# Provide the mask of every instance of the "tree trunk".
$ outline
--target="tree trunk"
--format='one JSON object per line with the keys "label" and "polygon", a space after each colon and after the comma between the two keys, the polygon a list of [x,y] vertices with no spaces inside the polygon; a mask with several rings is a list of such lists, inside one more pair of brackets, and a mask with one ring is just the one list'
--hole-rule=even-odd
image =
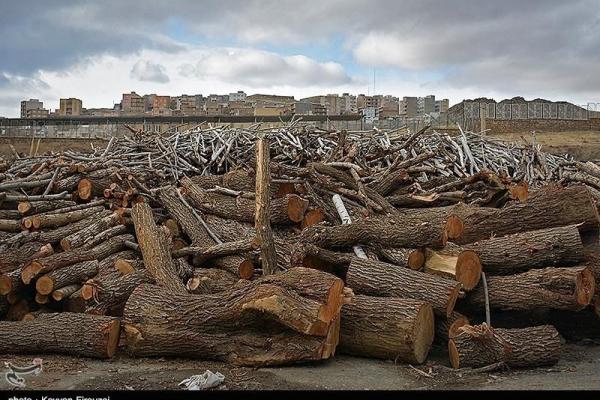
{"label": "tree trunk", "polygon": [[87,242],[93,239],[97,235],[109,228],[113,227],[119,223],[121,219],[121,215],[118,211],[113,213],[103,218],[81,230],[62,239],[60,242],[61,247],[65,250],[69,250],[73,248],[81,247]]}
{"label": "tree trunk", "polygon": [[480,280],[482,268],[478,255],[474,252],[469,250],[462,251],[457,255],[450,255],[428,249],[426,249],[426,258],[424,266],[424,272],[456,280],[461,283],[464,290],[469,291],[476,287]]}
{"label": "tree trunk", "polygon": [[51,201],[43,201],[33,202],[27,201],[19,202],[17,207],[18,211],[22,216],[34,214],[38,214],[63,208],[75,206],[77,204],[73,201],[65,200],[53,200]]}
{"label": "tree trunk", "polygon": [[420,363],[424,362],[430,349],[434,336],[434,319],[431,306],[427,303],[417,300],[388,297],[384,298],[356,295],[353,303],[344,305],[341,314],[340,349],[344,353],[411,363]]}
{"label": "tree trunk", "polygon": [[[178,356],[183,353],[190,357],[227,361],[239,365],[258,366],[275,365],[328,358],[334,353],[339,331],[339,306],[336,313],[331,313],[332,304],[321,303],[309,297],[307,285],[319,284],[323,273],[316,271],[297,271],[293,269],[283,274],[270,276],[247,283],[230,291],[209,295],[175,294],[159,287],[144,284],[135,289],[127,301],[124,312],[125,329],[129,352],[137,356]],[[342,306],[343,284],[334,278],[331,286],[320,285],[327,292],[310,297],[335,299],[336,305]],[[313,278],[298,290],[291,290],[281,284],[285,280],[296,282],[301,278],[293,276],[299,274]],[[171,309],[177,309],[179,313],[173,314]],[[279,279],[280,284],[275,284],[274,279]]]}
{"label": "tree trunk", "polygon": [[[187,178],[182,178],[181,183],[186,195],[188,196],[194,206],[204,212],[231,219],[248,222],[254,222],[255,218],[255,201],[239,197],[235,198],[230,196],[222,195],[206,191],[193,184],[193,182]],[[286,195],[285,197],[273,200],[271,203],[271,208],[270,222],[274,224],[288,224],[301,222],[308,207],[308,201],[296,195]]]}
{"label": "tree trunk", "polygon": [[596,207],[587,188],[581,184],[564,188],[553,185],[547,185],[531,194],[527,202],[510,205],[500,209],[468,206],[463,204],[455,205],[454,212],[464,221],[464,231],[461,237],[454,241],[458,244],[465,244],[488,239],[493,236],[498,237],[521,232],[583,223],[578,227],[580,231],[598,230],[599,221]]}
{"label": "tree trunk", "polygon": [[52,298],[57,302],[67,298],[77,291],[81,288],[81,285],[77,284],[71,284],[73,285],[68,285],[61,288],[57,289],[52,292]]}
{"label": "tree trunk", "polygon": [[90,249],[86,248],[74,249],[75,250],[55,254],[51,256],[32,261],[24,267],[21,273],[22,280],[25,284],[29,284],[33,279],[40,275],[51,272],[59,268],[85,261],[100,260],[105,258],[112,254],[117,252],[122,249],[126,240],[133,240],[133,235],[120,235],[112,238],[102,244]]}
{"label": "tree trunk", "polygon": [[512,274],[529,269],[542,267],[574,265],[584,260],[584,249],[577,226],[570,226],[551,228],[514,234],[480,241],[472,244],[463,246],[464,249],[472,250],[477,254],[485,272],[489,275],[499,275]]}
{"label": "tree trunk", "polygon": [[27,229],[31,228],[33,229],[52,228],[56,228],[76,222],[89,217],[104,210],[104,206],[98,206],[94,207],[63,213],[35,215],[29,217],[25,219],[31,221],[32,225],[30,227],[26,226]]}
{"label": "tree trunk", "polygon": [[229,290],[231,290],[238,281],[238,278],[234,275],[224,270],[216,268],[196,268],[193,273],[193,277],[189,279],[186,286],[189,292],[195,294],[213,294]]}
{"label": "tree trunk", "polygon": [[[462,225],[460,220],[449,214],[447,208],[437,208],[406,212],[400,215],[359,219],[349,225],[341,225],[329,227],[321,226],[314,226],[304,229],[301,235],[304,239],[320,247],[328,248],[333,247],[345,247],[357,244],[376,245],[388,247],[402,247],[409,248],[422,247],[443,248],[449,238],[457,235],[460,230],[457,226]],[[431,210],[440,210],[439,212]]]}
{"label": "tree trunk", "polygon": [[374,296],[410,298],[429,302],[437,315],[450,316],[452,312],[461,287],[460,283],[409,269],[377,261],[354,258],[350,264],[346,276],[346,284],[357,293]]}
{"label": "tree trunk", "polygon": [[209,247],[187,247],[173,251],[172,255],[176,258],[181,257],[193,256],[193,264],[198,267],[200,267],[205,263],[214,258],[238,254],[256,249],[257,246],[254,238],[250,238],[232,242],[226,242]]}
{"label": "tree trunk", "polygon": [[271,198],[270,187],[271,179],[269,165],[270,161],[269,146],[269,142],[264,136],[260,136],[256,143],[256,179],[255,192],[256,196],[255,203],[255,218],[256,242],[260,247],[262,271],[263,275],[270,275],[276,273],[277,269],[277,263],[276,254],[270,220],[271,212]]}
{"label": "tree trunk", "polygon": [[164,286],[173,292],[185,292],[185,288],[177,275],[175,266],[170,253],[169,242],[167,233],[162,229],[157,227],[154,221],[151,209],[147,203],[136,203],[132,209],[132,216],[138,241],[143,257],[145,267],[152,275],[158,284]]}
{"label": "tree trunk", "polygon": [[461,368],[470,367],[475,368],[487,366],[500,362],[504,362],[510,367],[514,368],[546,366],[555,364],[559,360],[561,349],[560,335],[552,325],[545,325],[520,329],[509,329],[491,328],[484,324],[477,326],[462,326],[459,334],[449,340],[448,345],[451,363],[454,368]]}
{"label": "tree trunk", "polygon": [[419,248],[415,249],[398,248],[388,247],[375,247],[370,249],[380,258],[389,263],[415,270],[421,270],[425,263],[425,251]]}
{"label": "tree trunk", "polygon": [[0,354],[20,354],[24,353],[35,354],[55,353],[97,358],[110,358],[116,353],[120,330],[120,322],[117,318],[70,313],[52,313],[48,314],[40,314],[35,320],[15,322],[0,322],[0,335],[3,339],[0,343]]}
{"label": "tree trunk", "polygon": [[[487,278],[488,291],[490,307],[494,309],[509,310],[532,310],[538,308],[546,308],[579,311],[591,303],[595,288],[595,280],[589,268],[585,267],[552,268],[537,269],[518,274],[505,276],[492,276]],[[468,307],[483,310],[485,299],[484,289],[481,285],[467,295],[463,303]]]}
{"label": "tree trunk", "polygon": [[36,288],[37,292],[43,295],[49,295],[56,289],[69,285],[76,284],[81,284],[88,279],[96,275],[98,271],[98,260],[92,260],[79,263],[60,268],[38,278],[36,282]]}

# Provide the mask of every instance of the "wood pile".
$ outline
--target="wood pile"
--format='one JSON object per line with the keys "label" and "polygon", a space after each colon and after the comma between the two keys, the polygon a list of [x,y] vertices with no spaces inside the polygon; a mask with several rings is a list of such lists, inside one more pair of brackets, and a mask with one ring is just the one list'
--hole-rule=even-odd
{"label": "wood pile", "polygon": [[477,368],[502,363],[512,368],[553,364],[560,358],[561,336],[553,326],[495,327],[493,316],[497,311],[563,310],[571,313],[600,312],[600,298],[595,283],[600,276],[600,268],[586,246],[597,243],[600,224],[594,190],[596,167],[543,153],[538,146],[504,144],[475,133],[462,132],[459,136],[403,129],[365,132],[324,131],[294,122],[283,128],[199,128],[164,136],[135,132],[89,153],[66,152],[35,157],[19,157],[0,166],[0,330],[6,339],[0,346],[0,353],[62,353],[101,358],[112,357],[122,345],[131,356],[181,356],[224,361],[239,365],[264,366],[328,359],[338,352],[412,363],[424,363],[434,342],[447,345],[452,366]]}

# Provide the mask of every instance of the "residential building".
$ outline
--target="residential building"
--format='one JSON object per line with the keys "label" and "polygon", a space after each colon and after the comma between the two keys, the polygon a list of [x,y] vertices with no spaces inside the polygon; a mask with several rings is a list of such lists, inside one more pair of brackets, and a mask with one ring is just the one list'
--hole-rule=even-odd
{"label": "residential building", "polygon": [[448,99],[445,99],[441,100],[436,100],[435,103],[435,112],[440,113],[445,113],[448,111],[449,107],[449,101]]}
{"label": "residential building", "polygon": [[357,98],[357,109],[360,110],[367,108],[372,108],[376,109],[380,107],[383,99],[383,95],[366,96],[363,94],[359,94]]}
{"label": "residential building", "polygon": [[399,103],[399,114],[404,117],[413,118],[417,116],[418,109],[417,105],[418,101],[418,97],[404,97]]}
{"label": "residential building", "polygon": [[25,118],[35,118],[39,119],[48,118],[49,116],[49,110],[42,108],[38,109],[28,109],[26,112]]}
{"label": "residential building", "polygon": [[163,96],[155,95],[152,102],[152,110],[161,109],[169,109],[171,100],[170,96]]}
{"label": "residential building", "polygon": [[343,93],[341,97],[340,106],[340,113],[343,114],[355,114],[358,112],[357,103],[357,97],[348,93]]}
{"label": "residential building", "polygon": [[254,94],[246,97],[246,101],[252,102],[255,107],[266,107],[280,105],[289,105],[294,104],[295,100],[293,96],[268,95],[269,94]]}
{"label": "residential building", "polygon": [[[229,115],[236,116],[254,116],[254,109],[251,103],[244,101],[230,101],[228,105]],[[231,94],[230,97],[231,100]]]}
{"label": "residential building", "polygon": [[291,105],[291,115],[327,115],[327,110],[325,106],[319,103],[313,103],[303,100],[301,100],[296,102]]}
{"label": "residential building", "polygon": [[27,115],[28,111],[33,110],[39,110],[43,109],[43,102],[38,99],[28,99],[30,100],[25,100],[21,101],[20,114],[22,119],[23,118],[28,118]]}
{"label": "residential building", "polygon": [[284,105],[274,105],[270,106],[259,106],[254,108],[254,116],[276,116],[287,115],[291,113],[291,105],[288,106]]}
{"label": "residential building", "polygon": [[234,93],[230,93],[229,96],[228,101],[231,102],[242,102],[246,100],[247,94],[243,91],[238,91]]}
{"label": "residential building", "polygon": [[130,93],[126,94],[122,94],[121,109],[124,113],[131,114],[143,114],[146,108],[146,102],[144,98],[135,92]]}
{"label": "residential building", "polygon": [[433,112],[435,112],[436,104],[435,95],[430,95],[423,97],[419,97],[417,101],[417,114],[420,115],[429,114]]}
{"label": "residential building", "polygon": [[114,108],[91,108],[85,109],[85,107],[82,111],[81,115],[84,116],[97,117],[101,117],[118,116],[119,114],[119,110],[115,110]]}
{"label": "residential building", "polygon": [[59,115],[64,116],[69,115],[76,116],[81,115],[82,107],[82,100],[75,98],[61,98],[59,108]]}
{"label": "residential building", "polygon": [[195,95],[188,95],[184,94],[176,98],[175,110],[179,111],[178,115],[179,114],[184,115],[197,115],[199,110],[196,105],[197,103]]}

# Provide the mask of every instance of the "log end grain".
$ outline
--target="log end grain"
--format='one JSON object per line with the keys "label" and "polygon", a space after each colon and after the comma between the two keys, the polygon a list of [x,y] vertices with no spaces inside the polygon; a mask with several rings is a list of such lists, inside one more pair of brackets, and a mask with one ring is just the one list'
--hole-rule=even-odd
{"label": "log end grain", "polygon": [[409,253],[408,260],[408,266],[413,270],[420,270],[424,267],[426,257],[425,256],[425,252],[421,249],[414,249]]}
{"label": "log end grain", "polygon": [[54,281],[50,276],[44,275],[37,279],[35,287],[37,292],[42,295],[47,295],[51,294],[54,289]]}
{"label": "log end grain", "polygon": [[430,350],[434,337],[435,332],[434,325],[434,315],[432,307],[428,304],[424,304],[418,312],[413,332],[413,336],[415,339],[413,353],[415,361],[420,364],[425,361]]}
{"label": "log end grain", "polygon": [[450,215],[446,221],[445,230],[445,234],[447,238],[452,241],[457,239],[461,237],[464,231],[464,222],[459,216],[455,215]]}
{"label": "log end grain", "polygon": [[325,214],[322,209],[319,208],[308,211],[304,216],[301,226],[302,229],[318,224],[324,221],[325,221],[326,217]]}
{"label": "log end grain", "polygon": [[240,278],[245,279],[251,279],[254,274],[254,266],[253,262],[249,259],[244,259],[239,265],[238,269]]}
{"label": "log end grain", "polygon": [[33,278],[37,276],[39,272],[43,269],[43,265],[39,262],[37,261],[33,261],[24,267],[21,273],[21,277],[24,284],[29,285]]}
{"label": "log end grain", "polygon": [[591,303],[593,299],[595,292],[595,281],[594,276],[592,272],[589,268],[585,268],[577,275],[576,282],[575,291],[577,302],[583,306],[585,306]]}
{"label": "log end grain", "polygon": [[456,264],[456,275],[455,277],[457,281],[462,283],[463,288],[468,291],[471,290],[477,286],[481,278],[482,266],[479,258],[475,251],[467,250],[461,252],[458,256]]}
{"label": "log end grain", "polygon": [[457,283],[450,293],[446,307],[446,316],[449,317],[453,313],[456,303],[457,300],[459,296],[461,287],[461,283]]}
{"label": "log end grain", "polygon": [[91,181],[88,179],[84,178],[79,181],[79,182],[77,186],[77,193],[79,198],[83,200],[89,200],[92,196],[92,189],[93,185]]}
{"label": "log end grain", "polygon": [[291,222],[299,223],[302,222],[305,214],[308,208],[309,203],[308,200],[304,199],[299,196],[295,195],[290,195],[288,199],[288,216]]}
{"label": "log end grain", "polygon": [[9,276],[5,274],[0,274],[0,295],[8,295],[12,290],[12,282]]}

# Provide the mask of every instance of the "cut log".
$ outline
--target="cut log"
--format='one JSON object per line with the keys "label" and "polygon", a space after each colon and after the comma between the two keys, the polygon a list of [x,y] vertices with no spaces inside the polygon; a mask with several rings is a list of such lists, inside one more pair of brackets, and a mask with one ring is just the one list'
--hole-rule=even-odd
{"label": "cut log", "polygon": [[461,284],[457,282],[406,268],[401,268],[391,264],[377,261],[354,258],[350,264],[346,276],[346,284],[357,293],[374,296],[410,298],[429,302],[437,315],[450,316],[454,308],[460,290]]}
{"label": "cut log", "polygon": [[576,185],[564,188],[553,185],[548,185],[530,194],[528,202],[510,205],[500,209],[468,206],[463,204],[455,205],[453,212],[464,221],[464,232],[460,238],[456,238],[455,243],[465,244],[488,239],[493,236],[498,237],[516,233],[555,227],[582,224],[578,227],[581,232],[593,230],[597,231],[599,226],[598,211],[587,188],[582,185]]}
{"label": "cut log", "polygon": [[25,218],[32,222],[31,228],[35,229],[50,228],[56,228],[82,220],[104,210],[104,206],[98,206],[94,207],[64,213],[48,214],[35,215]]}
{"label": "cut log", "polygon": [[[193,182],[187,178],[182,178],[181,183],[192,204],[197,208],[204,212],[226,218],[249,222],[254,222],[255,218],[255,201],[239,197],[235,198],[206,191],[193,184]],[[298,223],[302,222],[305,213],[308,207],[308,201],[296,195],[288,195],[282,198],[274,199],[271,203],[271,210],[270,221],[274,224],[283,224]]]}
{"label": "cut log", "polygon": [[340,349],[344,353],[411,363],[420,363],[424,362],[430,349],[434,336],[434,319],[431,306],[423,301],[388,297],[384,298],[356,295],[352,304],[343,305],[341,316]]}
{"label": "cut log", "polygon": [[61,301],[67,298],[77,291],[81,288],[81,285],[77,284],[73,284],[71,285],[65,286],[61,288],[57,289],[52,292],[52,298],[56,301]]}
{"label": "cut log", "polygon": [[557,266],[568,266],[580,263],[584,258],[584,249],[577,226],[566,226],[519,233],[480,241],[463,247],[465,249],[472,250],[477,254],[485,272],[489,275],[499,275],[512,274],[535,268]]}
{"label": "cut log", "polygon": [[449,339],[454,338],[459,332],[459,328],[466,325],[469,325],[469,319],[465,316],[455,311],[447,318],[436,316],[435,319],[435,342],[442,344],[447,344]]}
{"label": "cut log", "polygon": [[226,271],[216,268],[196,268],[193,273],[193,277],[189,279],[186,286],[189,292],[195,294],[212,294],[230,290],[232,289],[238,280],[236,276]]}
{"label": "cut log", "polygon": [[470,367],[475,368],[487,366],[501,362],[512,368],[535,367],[553,365],[559,360],[561,349],[561,342],[559,332],[552,325],[545,325],[520,329],[512,329],[490,328],[485,324],[475,326],[467,325],[459,328],[460,333],[448,341],[448,346],[451,363],[454,368],[461,368]]}
{"label": "cut log", "polygon": [[0,343],[0,354],[34,354],[55,353],[97,358],[110,358],[115,354],[118,342],[120,330],[120,322],[117,318],[71,313],[45,313],[30,321],[10,322],[0,321],[0,335],[3,339]]}
{"label": "cut log", "polygon": [[233,242],[227,242],[209,247],[186,247],[172,252],[173,258],[182,257],[193,256],[193,264],[198,267],[202,266],[206,262],[214,258],[237,254],[253,250],[257,248],[257,244],[254,238],[246,239]]}
{"label": "cut log", "polygon": [[478,255],[474,251],[468,250],[461,251],[458,255],[450,255],[428,249],[426,249],[424,272],[441,276],[456,280],[461,283],[464,290],[469,291],[476,287],[479,282],[481,276],[482,268]]}
{"label": "cut log", "polygon": [[47,201],[31,202],[27,201],[19,202],[17,206],[18,211],[22,216],[34,214],[38,214],[63,208],[75,206],[77,204],[73,201],[65,200],[53,200],[51,201]]}
{"label": "cut log", "polygon": [[158,284],[164,286],[174,292],[186,292],[185,287],[178,277],[175,266],[170,253],[168,234],[164,230],[157,227],[154,221],[151,209],[147,203],[137,203],[132,208],[132,216],[134,223],[137,238],[143,257],[145,267],[152,275]]}
{"label": "cut log", "polygon": [[[552,268],[537,269],[518,274],[505,276],[491,276],[487,278],[488,292],[490,307],[494,309],[509,310],[532,310],[538,308],[545,308],[577,311],[582,309],[591,303],[595,289],[595,281],[592,273],[588,267]],[[464,305],[468,307],[483,310],[485,299],[484,287],[479,286],[464,299]]]}
{"label": "cut log", "polygon": [[380,248],[368,248],[371,250],[381,259],[389,263],[415,270],[421,270],[425,263],[425,251],[422,249],[409,249],[401,248],[384,247]]}
{"label": "cut log", "polygon": [[93,248],[75,249],[74,250],[55,254],[51,256],[32,261],[23,268],[21,272],[21,278],[25,284],[29,284],[32,280],[38,276],[55,270],[59,268],[85,261],[97,260],[101,260],[123,249],[125,240],[133,241],[133,235],[125,235],[115,236],[104,243]]}
{"label": "cut log", "polygon": [[21,227],[21,223],[19,220],[7,219],[0,219],[0,231],[9,232],[18,232],[22,229]]}
{"label": "cut log", "polygon": [[73,248],[81,247],[87,242],[94,239],[94,237],[107,229],[119,224],[121,216],[120,212],[113,212],[113,213],[100,219],[96,222],[79,231],[68,236],[62,239],[60,242],[61,247],[65,250],[69,250]]}
{"label": "cut log", "polygon": [[34,259],[46,257],[52,255],[54,251],[51,245],[40,242],[29,242],[18,248],[0,252],[0,273],[5,273],[10,272],[18,268]]}
{"label": "cut log", "polygon": [[[276,273],[278,268],[275,248],[271,226],[271,196],[270,189],[271,179],[269,165],[270,161],[269,146],[269,142],[264,136],[260,136],[257,141],[255,146],[256,150],[256,179],[255,192],[256,196],[255,203],[255,216],[256,244],[260,246],[261,260],[261,264],[263,275],[270,275]],[[305,209],[301,214],[303,219]]]}
{"label": "cut log", "polygon": [[[373,217],[357,220],[350,225],[343,225],[328,227],[317,225],[304,229],[301,236],[306,240],[320,247],[328,248],[333,247],[345,247],[357,244],[378,245],[389,247],[403,247],[407,248],[422,247],[443,248],[450,236],[455,237],[460,236],[460,220],[447,213],[447,208],[430,209],[417,212],[411,211],[398,216]],[[430,210],[440,210],[439,212]]]}
{"label": "cut log", "polygon": [[[21,321],[24,316],[31,310],[27,301],[23,299],[24,300],[17,301],[9,306],[5,319],[8,321]],[[6,322],[0,321],[0,326]],[[2,347],[3,343],[0,345],[0,354]],[[2,335],[3,339],[2,343],[6,339]],[[1,333],[1,327],[0,330]]]}
{"label": "cut log", "polygon": [[96,275],[98,271],[98,260],[93,260],[91,261],[86,261],[61,268],[55,270],[38,278],[36,282],[36,288],[37,292],[43,295],[49,295],[56,289],[69,285],[76,284],[81,284],[88,279]]}
{"label": "cut log", "polygon": [[20,291],[24,287],[23,283],[21,279],[21,270],[15,270],[5,274],[0,274],[0,295],[7,295],[11,293],[15,293]]}

